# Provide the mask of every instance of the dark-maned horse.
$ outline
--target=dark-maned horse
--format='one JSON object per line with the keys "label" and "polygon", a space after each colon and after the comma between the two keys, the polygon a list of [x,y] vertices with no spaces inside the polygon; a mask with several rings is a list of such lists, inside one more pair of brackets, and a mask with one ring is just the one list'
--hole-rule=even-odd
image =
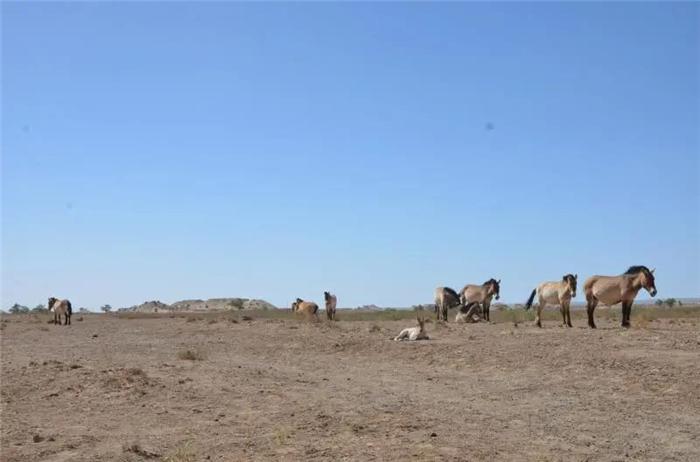
{"label": "dark-maned horse", "polygon": [[496,280],[492,278],[481,285],[466,285],[460,293],[460,303],[465,306],[476,301],[481,304],[483,315],[483,319],[486,321],[490,321],[490,306],[492,298],[499,299],[500,297],[500,280]]}
{"label": "dark-maned horse", "polygon": [[539,294],[539,302],[535,322],[536,326],[541,327],[541,313],[546,304],[560,305],[561,312],[564,326],[572,327],[570,315],[570,307],[571,299],[576,296],[577,280],[577,275],[565,274],[561,281],[542,282],[537,288],[533,290],[525,306],[525,310],[528,310],[532,305],[536,294]]}
{"label": "dark-maned horse", "polygon": [[441,320],[448,321],[448,311],[449,309],[460,305],[460,298],[456,291],[449,287],[439,287],[435,289],[434,299],[435,303],[435,311],[437,320]]}
{"label": "dark-maned horse", "polygon": [[325,308],[328,321],[329,320],[335,320],[336,316],[337,298],[336,296],[326,291],[325,293],[324,291]]}
{"label": "dark-maned horse", "polygon": [[646,266],[639,265],[630,267],[624,274],[617,276],[591,276],[584,282],[584,290],[587,303],[588,325],[592,328],[596,328],[594,320],[594,310],[599,303],[606,305],[622,304],[622,327],[630,327],[630,320],[631,308],[635,298],[640,289],[644,288],[653,297],[658,293],[655,286],[654,269],[650,270]]}
{"label": "dark-maned horse", "polygon": [[50,297],[48,300],[48,310],[54,312],[54,324],[61,325],[61,315],[63,315],[65,320],[64,325],[71,325],[72,306],[70,301],[66,299],[60,300],[54,297]]}
{"label": "dark-maned horse", "polygon": [[317,303],[305,301],[298,297],[295,302],[292,303],[292,311],[294,312],[303,314],[309,317],[314,316],[318,320],[318,307]]}

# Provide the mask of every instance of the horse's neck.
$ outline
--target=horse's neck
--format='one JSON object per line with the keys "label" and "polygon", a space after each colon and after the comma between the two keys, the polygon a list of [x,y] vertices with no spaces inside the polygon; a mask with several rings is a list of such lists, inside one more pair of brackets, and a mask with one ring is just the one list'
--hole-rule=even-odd
{"label": "horse's neck", "polygon": [[634,291],[635,296],[641,290],[643,286],[642,281],[642,275],[643,274],[639,273],[636,275],[631,275],[627,276],[627,277],[629,281],[630,288]]}

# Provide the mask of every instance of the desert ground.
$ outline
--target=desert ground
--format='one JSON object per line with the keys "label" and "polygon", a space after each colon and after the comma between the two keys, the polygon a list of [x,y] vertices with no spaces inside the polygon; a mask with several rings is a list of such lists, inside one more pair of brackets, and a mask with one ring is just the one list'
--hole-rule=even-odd
{"label": "desert ground", "polygon": [[431,341],[395,342],[390,339],[403,328],[415,326],[415,313],[383,315],[339,313],[339,322],[298,320],[291,314],[232,313],[132,315],[74,315],[72,327],[48,325],[49,315],[17,315],[1,317],[1,461],[102,461],[377,460],[632,461],[637,460],[700,461],[700,309],[669,315],[633,309],[633,328],[621,330],[614,311],[597,310],[598,330],[588,329],[578,313],[572,329],[562,328],[555,313],[549,313],[542,330],[514,314],[497,314],[491,324],[427,323]]}

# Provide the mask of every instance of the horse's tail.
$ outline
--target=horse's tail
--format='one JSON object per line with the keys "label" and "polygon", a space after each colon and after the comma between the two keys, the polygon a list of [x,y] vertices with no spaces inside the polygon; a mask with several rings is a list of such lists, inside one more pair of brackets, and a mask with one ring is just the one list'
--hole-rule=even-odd
{"label": "horse's tail", "polygon": [[72,307],[71,302],[67,300],[67,312],[69,316],[72,316]]}
{"label": "horse's tail", "polygon": [[532,306],[537,290],[538,289],[533,289],[525,305],[525,310],[529,310]]}

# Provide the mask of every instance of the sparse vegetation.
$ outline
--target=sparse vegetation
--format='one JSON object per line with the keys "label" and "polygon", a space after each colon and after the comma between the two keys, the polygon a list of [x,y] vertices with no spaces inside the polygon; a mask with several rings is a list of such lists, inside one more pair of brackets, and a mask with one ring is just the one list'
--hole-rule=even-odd
{"label": "sparse vegetation", "polygon": [[162,460],[164,462],[195,462],[196,458],[195,454],[191,446],[191,441],[187,441],[182,444],[175,449],[172,453],[163,457]]}
{"label": "sparse vegetation", "polygon": [[185,350],[178,351],[177,357],[182,360],[198,361],[206,359],[204,355],[201,351],[194,349],[189,349]]}
{"label": "sparse vegetation", "polygon": [[108,313],[112,311],[112,309],[111,305],[107,304],[105,304],[100,308],[104,313]]}
{"label": "sparse vegetation", "polygon": [[22,314],[29,313],[29,308],[25,306],[15,303],[9,310],[10,315],[11,314]]}

